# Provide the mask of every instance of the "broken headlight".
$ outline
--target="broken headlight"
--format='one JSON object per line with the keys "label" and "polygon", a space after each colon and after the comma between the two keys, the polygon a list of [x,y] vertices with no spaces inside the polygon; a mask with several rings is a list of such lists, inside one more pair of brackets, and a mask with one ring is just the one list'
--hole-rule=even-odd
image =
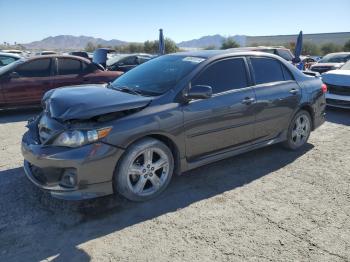
{"label": "broken headlight", "polygon": [[53,141],[53,145],[56,146],[77,147],[87,144],[95,142],[107,136],[111,130],[111,126],[106,128],[91,130],[78,130],[66,131],[62,133]]}

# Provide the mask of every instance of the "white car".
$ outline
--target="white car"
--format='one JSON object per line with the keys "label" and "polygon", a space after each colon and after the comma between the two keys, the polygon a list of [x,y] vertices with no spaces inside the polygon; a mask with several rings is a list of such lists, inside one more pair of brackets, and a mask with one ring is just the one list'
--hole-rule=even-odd
{"label": "white car", "polygon": [[327,85],[328,89],[326,95],[326,99],[327,105],[334,107],[345,108],[350,109],[350,61],[346,62],[340,69],[336,70],[332,70],[322,74],[322,78],[323,82]]}
{"label": "white car", "polygon": [[328,71],[338,69],[343,66],[346,62],[350,60],[350,52],[339,52],[337,53],[331,53],[325,56],[321,59],[315,64],[311,65],[310,70],[314,72],[318,72],[318,73],[322,74]]}

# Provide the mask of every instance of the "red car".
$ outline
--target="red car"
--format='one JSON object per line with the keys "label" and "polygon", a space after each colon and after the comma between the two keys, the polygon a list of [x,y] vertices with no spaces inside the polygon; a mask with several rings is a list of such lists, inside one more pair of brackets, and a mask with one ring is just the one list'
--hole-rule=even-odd
{"label": "red car", "polygon": [[101,84],[111,82],[122,74],[122,72],[114,71],[104,71],[97,65],[88,60],[81,57],[73,56],[49,55],[47,56],[40,56],[29,58],[23,58],[6,66],[0,68],[0,108],[14,108],[39,105],[42,97],[47,90],[59,87],[86,84]]}

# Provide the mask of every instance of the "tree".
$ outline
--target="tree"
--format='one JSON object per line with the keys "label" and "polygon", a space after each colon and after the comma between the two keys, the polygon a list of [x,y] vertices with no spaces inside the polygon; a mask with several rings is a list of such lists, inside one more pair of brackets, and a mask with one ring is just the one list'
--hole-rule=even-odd
{"label": "tree", "polygon": [[93,52],[96,48],[94,44],[92,42],[88,42],[85,48],[85,51],[89,52]]}
{"label": "tree", "polygon": [[343,50],[349,52],[350,50],[350,40],[348,40],[345,44],[343,48]]}
{"label": "tree", "polygon": [[324,55],[335,52],[341,51],[341,47],[335,44],[330,42],[330,43],[323,44],[321,47],[322,54]]}
{"label": "tree", "polygon": [[310,42],[304,42],[303,45],[302,50],[302,54],[305,55],[316,55],[316,56],[321,54],[321,51],[318,45],[315,44]]}
{"label": "tree", "polygon": [[229,37],[230,38],[226,38],[222,43],[221,49],[224,50],[224,49],[235,48],[239,47],[239,44],[235,42],[233,38]]}
{"label": "tree", "polygon": [[166,38],[165,41],[165,51],[167,54],[170,53],[178,52],[179,50],[178,46],[176,44],[172,39],[168,38]]}

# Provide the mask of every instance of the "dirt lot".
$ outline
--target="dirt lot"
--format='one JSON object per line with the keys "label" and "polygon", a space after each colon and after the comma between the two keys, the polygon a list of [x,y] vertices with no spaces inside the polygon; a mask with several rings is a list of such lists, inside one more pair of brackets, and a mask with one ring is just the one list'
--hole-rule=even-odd
{"label": "dirt lot", "polygon": [[159,199],[144,203],[131,203],[117,197],[107,197],[92,201],[78,202],[67,202],[54,199],[34,187],[26,179],[21,166],[20,139],[25,130],[25,120],[37,111],[0,113],[0,261],[172,261],[346,261],[350,260],[350,112],[342,110],[329,110],[326,123],[311,135],[308,145],[301,152],[288,152],[277,145],[225,160],[196,170],[174,179],[168,189]]}

